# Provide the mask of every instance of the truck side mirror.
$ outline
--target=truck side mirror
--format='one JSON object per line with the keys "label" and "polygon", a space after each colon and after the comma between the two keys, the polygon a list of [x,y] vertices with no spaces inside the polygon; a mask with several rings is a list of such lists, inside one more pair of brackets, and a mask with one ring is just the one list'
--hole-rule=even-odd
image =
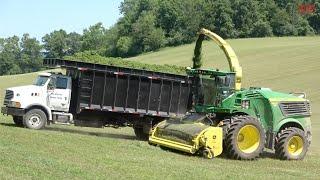
{"label": "truck side mirror", "polygon": [[49,84],[48,82],[47,90],[54,90],[55,88],[55,79],[51,78]]}
{"label": "truck side mirror", "polygon": [[54,90],[54,88],[53,84],[51,84],[49,83],[47,87],[47,90]]}

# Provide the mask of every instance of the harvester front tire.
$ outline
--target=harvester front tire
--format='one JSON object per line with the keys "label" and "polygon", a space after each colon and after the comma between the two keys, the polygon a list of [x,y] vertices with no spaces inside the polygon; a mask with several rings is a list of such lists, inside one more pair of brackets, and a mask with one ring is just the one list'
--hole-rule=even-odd
{"label": "harvester front tire", "polygon": [[226,155],[230,158],[240,160],[252,160],[258,158],[262,153],[265,146],[266,137],[265,132],[260,122],[255,118],[250,116],[244,115],[237,115],[239,116],[234,116],[230,118],[230,123],[225,131],[226,131],[226,136],[224,140],[225,142],[225,151],[227,151]]}
{"label": "harvester front tire", "polygon": [[307,138],[303,130],[300,129],[295,127],[290,127],[282,130],[277,134],[275,148],[275,154],[279,159],[284,160],[302,160],[305,156],[307,152],[308,148],[308,143]]}
{"label": "harvester front tire", "polygon": [[146,134],[143,129],[143,127],[134,127],[134,132],[138,140],[147,141],[149,137],[149,134]]}
{"label": "harvester front tire", "polygon": [[23,127],[23,117],[19,116],[13,116],[13,122],[14,122],[16,126],[21,127]]}

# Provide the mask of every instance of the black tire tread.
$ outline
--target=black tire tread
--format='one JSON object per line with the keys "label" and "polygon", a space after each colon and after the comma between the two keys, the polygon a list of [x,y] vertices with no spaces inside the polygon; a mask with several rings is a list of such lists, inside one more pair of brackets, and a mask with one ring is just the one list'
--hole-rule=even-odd
{"label": "black tire tread", "polygon": [[134,128],[134,132],[138,140],[140,140],[144,141],[148,140],[149,136],[149,135],[143,132],[143,128],[141,127],[134,127],[133,130]]}
{"label": "black tire tread", "polygon": [[17,116],[13,116],[13,122],[14,122],[16,126],[21,127],[23,127],[23,117]]}
{"label": "black tire tread", "polygon": [[[240,160],[253,160],[257,158],[262,154],[266,141],[266,137],[265,132],[262,126],[258,120],[257,119],[247,115],[237,115],[225,120],[223,123],[226,123],[224,131],[227,135],[224,138],[224,145],[226,153],[226,155],[230,158]],[[262,142],[257,151],[249,155],[243,156],[245,155],[241,154],[234,143],[235,142],[236,134],[235,134],[237,130],[245,125],[246,124],[252,124],[260,127],[261,132],[259,133],[262,134]]]}
{"label": "black tire tread", "polygon": [[[277,135],[275,141],[275,153],[276,157],[282,160],[302,160],[308,150],[307,140],[305,134],[304,136],[304,131],[298,128],[294,127],[289,127],[280,131]],[[301,156],[296,157],[292,157],[287,153],[285,149],[286,147],[286,143],[289,137],[295,136],[293,135],[298,135],[302,137],[304,141],[304,150],[301,154]]]}

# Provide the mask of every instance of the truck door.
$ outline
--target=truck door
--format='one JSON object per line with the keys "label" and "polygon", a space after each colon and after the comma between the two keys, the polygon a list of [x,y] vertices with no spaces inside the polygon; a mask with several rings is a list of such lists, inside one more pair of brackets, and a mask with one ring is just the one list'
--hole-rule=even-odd
{"label": "truck door", "polygon": [[71,95],[71,78],[66,76],[52,76],[48,85],[48,98],[47,105],[52,109],[50,110],[59,111],[68,112],[69,110]]}

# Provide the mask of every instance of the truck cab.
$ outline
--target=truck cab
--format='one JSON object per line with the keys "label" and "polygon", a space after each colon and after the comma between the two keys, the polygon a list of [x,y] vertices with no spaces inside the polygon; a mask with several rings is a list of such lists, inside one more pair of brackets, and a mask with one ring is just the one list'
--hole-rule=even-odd
{"label": "truck cab", "polygon": [[33,84],[31,85],[17,87],[13,87],[6,89],[4,101],[4,107],[2,107],[2,113],[13,116],[14,122],[19,125],[23,125],[33,129],[39,129],[45,126],[45,124],[49,122],[57,119],[55,115],[58,115],[67,117],[68,121],[72,120],[72,116],[69,112],[71,97],[72,81],[71,77],[55,73],[40,73]]}

